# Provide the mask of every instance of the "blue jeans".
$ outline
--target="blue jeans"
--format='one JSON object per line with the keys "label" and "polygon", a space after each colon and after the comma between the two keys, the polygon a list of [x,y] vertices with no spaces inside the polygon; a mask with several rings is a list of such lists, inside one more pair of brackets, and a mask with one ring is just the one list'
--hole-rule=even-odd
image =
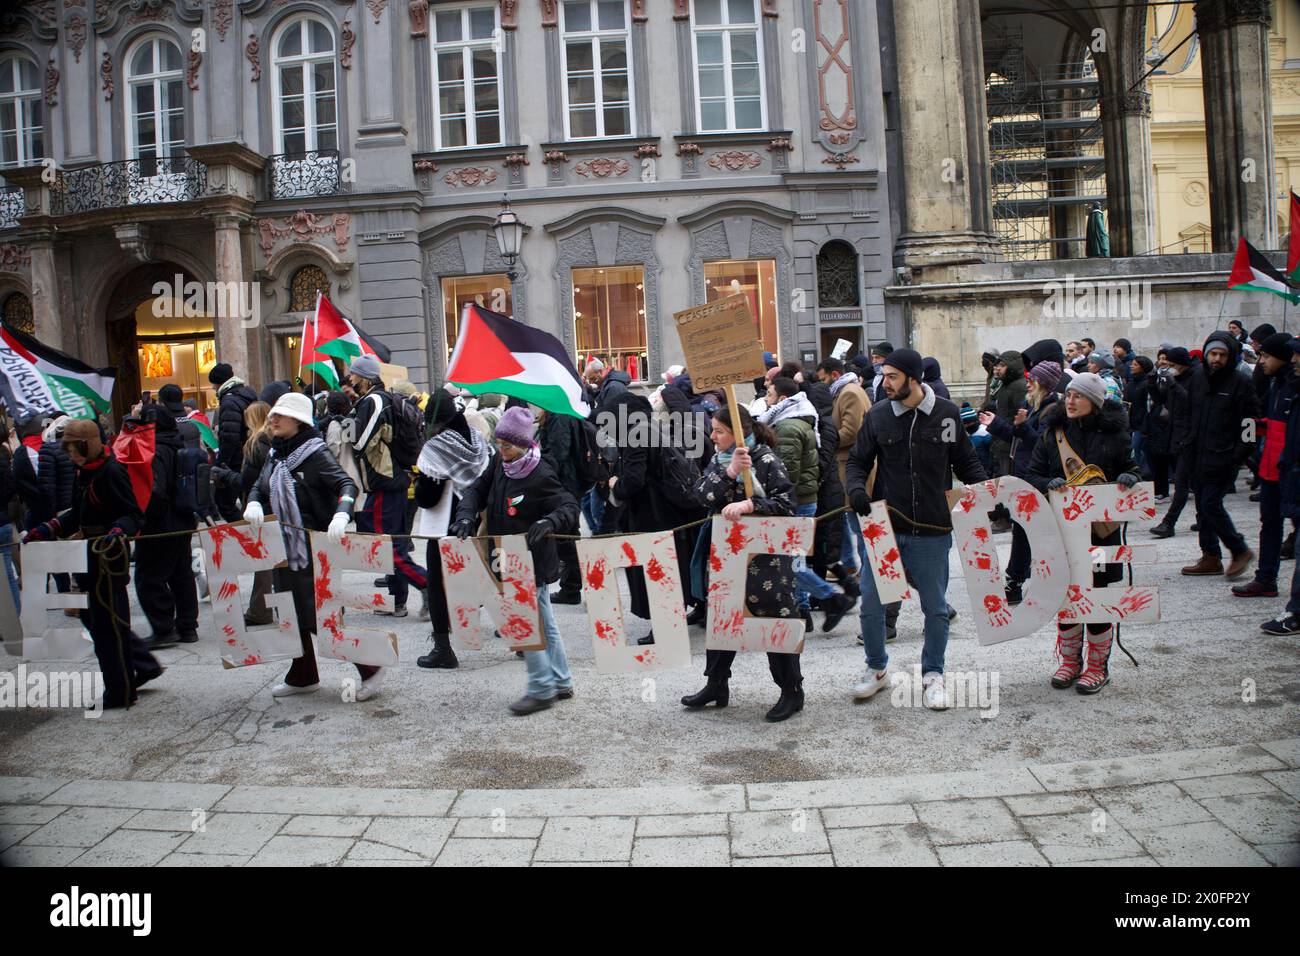
{"label": "blue jeans", "polygon": [[560,632],[551,605],[549,594],[545,586],[538,586],[538,602],[541,621],[547,643],[546,650],[523,652],[528,676],[526,695],[539,700],[549,700],[554,698],[559,690],[568,690],[574,685]]}
{"label": "blue jeans", "polygon": [[[945,654],[949,631],[946,596],[949,576],[949,554],[952,542],[952,534],[938,535],[897,535],[902,561],[913,590],[918,594],[924,617],[924,639],[921,662],[922,673],[943,672]],[[861,600],[860,619],[865,652],[868,667],[876,672],[885,670],[888,663],[885,640],[885,609],[879,599],[873,576],[865,572],[861,577]]]}
{"label": "blue jeans", "polygon": [[866,546],[861,531],[859,517],[854,511],[849,510],[844,513],[844,527],[842,549],[842,562],[846,569],[867,568]]}
{"label": "blue jeans", "polygon": [[[0,560],[5,568],[3,572],[12,594],[15,608],[20,614],[21,611],[21,600],[19,580],[16,572],[13,558],[16,542],[13,524],[7,523],[0,526]],[[15,545],[15,547],[1,547],[5,545]]]}
{"label": "blue jeans", "polygon": [[[796,599],[798,607],[802,610],[809,608],[809,596],[816,596],[819,600],[829,597],[835,593],[835,589],[807,567],[806,556],[800,555],[794,558],[793,565],[796,587]],[[796,506],[796,517],[815,517],[817,508],[816,501],[807,504]]]}
{"label": "blue jeans", "polygon": [[605,508],[604,502],[593,488],[584,494],[580,503],[581,511],[593,535],[601,533],[601,529]]}

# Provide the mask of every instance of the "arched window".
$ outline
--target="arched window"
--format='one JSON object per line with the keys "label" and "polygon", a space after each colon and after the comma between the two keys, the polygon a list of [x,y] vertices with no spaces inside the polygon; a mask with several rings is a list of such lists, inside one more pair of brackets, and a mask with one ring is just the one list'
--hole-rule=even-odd
{"label": "arched window", "polygon": [[185,123],[183,93],[183,69],[180,48],[172,41],[164,37],[151,37],[141,42],[127,58],[127,113],[129,158],[139,161],[141,176],[152,176],[171,171],[166,161],[159,169],[159,162],[181,154],[185,143]]}
{"label": "arched window", "polygon": [[335,53],[333,34],[325,24],[313,18],[301,17],[290,22],[279,32],[274,45],[275,111],[276,142],[279,153],[299,154],[319,150],[338,149]]}
{"label": "arched window", "polygon": [[43,109],[39,72],[35,63],[28,57],[16,54],[8,54],[0,58],[0,167],[24,166],[37,162],[44,156]]}
{"label": "arched window", "polygon": [[860,305],[858,267],[858,257],[853,247],[844,241],[835,240],[825,244],[817,254],[818,308],[856,307]]}
{"label": "arched window", "polygon": [[7,296],[0,307],[0,316],[5,324],[17,330],[31,334],[35,334],[34,320],[30,300],[26,294],[15,292]]}
{"label": "arched window", "polygon": [[329,281],[323,269],[314,265],[300,267],[292,276],[290,282],[290,296],[289,311],[296,312],[315,311],[318,292],[323,292],[328,296],[330,292]]}

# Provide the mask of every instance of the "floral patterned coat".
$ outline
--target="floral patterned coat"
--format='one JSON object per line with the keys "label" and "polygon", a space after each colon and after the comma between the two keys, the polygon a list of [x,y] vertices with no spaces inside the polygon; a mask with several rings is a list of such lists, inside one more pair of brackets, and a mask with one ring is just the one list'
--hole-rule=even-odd
{"label": "floral patterned coat", "polygon": [[[750,559],[746,589],[746,607],[751,615],[763,617],[797,617],[792,556],[756,555]],[[767,445],[758,443],[750,451],[754,466],[752,472],[754,487],[754,515],[787,517],[795,515],[795,489],[778,455]],[[727,504],[745,500],[743,480],[730,478],[716,454],[695,486],[696,500],[713,515],[718,515]]]}

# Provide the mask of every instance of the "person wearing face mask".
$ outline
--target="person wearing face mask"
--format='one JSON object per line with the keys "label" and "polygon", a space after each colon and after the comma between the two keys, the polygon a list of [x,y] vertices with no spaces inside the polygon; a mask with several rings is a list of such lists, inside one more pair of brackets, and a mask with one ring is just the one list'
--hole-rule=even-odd
{"label": "person wearing face mask", "polygon": [[[1232,486],[1237,472],[1250,456],[1254,448],[1246,423],[1259,417],[1260,405],[1251,379],[1236,369],[1240,343],[1226,332],[1213,332],[1207,339],[1202,350],[1203,374],[1194,378],[1189,393],[1191,412],[1191,472],[1201,550],[1201,559],[1181,570],[1184,575],[1223,575],[1230,581],[1243,575],[1255,556],[1235,527],[1223,503],[1224,496]],[[1222,562],[1220,542],[1229,550],[1231,557],[1226,569]]]}
{"label": "person wearing face mask", "polygon": [[495,439],[498,453],[479,478],[464,490],[450,532],[463,540],[476,532],[482,522],[487,536],[524,534],[534,563],[538,608],[547,646],[542,650],[523,652],[528,674],[526,694],[508,707],[514,715],[525,716],[551,707],[557,701],[574,697],[573,680],[561,634],[551,604],[548,586],[560,579],[560,570],[555,541],[551,535],[577,526],[579,507],[577,500],[564,489],[551,466],[543,459],[534,434],[534,421],[527,406],[508,408],[496,426]]}
{"label": "person wearing face mask", "polygon": [[87,573],[76,575],[79,589],[87,595],[88,607],[79,614],[90,635],[106,688],[102,703],[104,710],[128,707],[136,702],[138,688],[161,675],[164,670],[130,626],[130,607],[127,589],[130,573],[129,540],[140,532],[145,522],[126,467],[114,457],[95,421],[77,419],[66,422],[59,442],[77,471],[69,508],[30,529],[22,540],[26,543],[66,538],[78,533],[88,541]]}

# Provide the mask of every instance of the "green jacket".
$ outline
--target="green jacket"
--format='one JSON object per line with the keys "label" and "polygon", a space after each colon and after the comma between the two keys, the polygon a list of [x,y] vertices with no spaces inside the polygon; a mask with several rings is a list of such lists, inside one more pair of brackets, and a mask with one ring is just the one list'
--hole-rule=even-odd
{"label": "green jacket", "polygon": [[813,427],[808,421],[802,418],[788,418],[771,426],[778,438],[777,452],[795,488],[796,503],[801,505],[817,502],[820,473],[817,442]]}

